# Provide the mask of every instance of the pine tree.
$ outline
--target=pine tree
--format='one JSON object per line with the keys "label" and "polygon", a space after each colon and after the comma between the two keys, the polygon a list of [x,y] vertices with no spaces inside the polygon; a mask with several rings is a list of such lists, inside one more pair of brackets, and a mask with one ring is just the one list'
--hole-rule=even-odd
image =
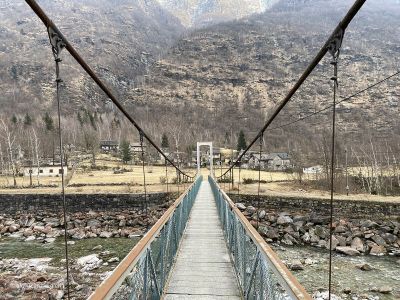
{"label": "pine tree", "polygon": [[14,113],[11,119],[11,122],[15,125],[18,123],[18,119]]}
{"label": "pine tree", "polygon": [[120,145],[120,152],[121,158],[124,164],[126,164],[130,161],[132,160],[132,155],[129,143],[125,140],[123,140]]}
{"label": "pine tree", "polygon": [[24,126],[28,126],[32,125],[33,120],[31,116],[27,113],[26,114],[24,118]]}
{"label": "pine tree", "polygon": [[169,148],[169,143],[167,135],[164,133],[162,136],[161,147],[165,149],[168,148]]}
{"label": "pine tree", "polygon": [[237,150],[239,151],[243,150],[247,148],[247,144],[245,138],[245,136],[243,131],[242,129],[239,133],[238,141],[237,146]]}
{"label": "pine tree", "polygon": [[54,129],[54,122],[52,118],[51,117],[47,111],[45,115],[43,118],[44,124],[45,122],[45,127],[47,131],[53,131]]}

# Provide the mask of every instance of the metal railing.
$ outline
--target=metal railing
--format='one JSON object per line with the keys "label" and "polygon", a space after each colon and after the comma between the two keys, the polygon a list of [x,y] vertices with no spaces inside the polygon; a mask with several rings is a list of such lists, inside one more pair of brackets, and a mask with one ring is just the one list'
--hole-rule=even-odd
{"label": "metal railing", "polygon": [[230,252],[240,287],[245,299],[311,299],[310,296],[286,267],[276,254],[267,244],[257,231],[249,222],[223,190],[219,186],[213,177],[209,176],[208,180],[212,188],[216,203],[227,246]]}
{"label": "metal railing", "polygon": [[176,254],[191,210],[202,180],[202,176],[198,176],[193,184],[174,203],[122,261],[113,272],[95,291],[89,298],[90,300],[107,299],[137,299],[141,300],[152,299],[160,299],[168,276],[173,266]]}

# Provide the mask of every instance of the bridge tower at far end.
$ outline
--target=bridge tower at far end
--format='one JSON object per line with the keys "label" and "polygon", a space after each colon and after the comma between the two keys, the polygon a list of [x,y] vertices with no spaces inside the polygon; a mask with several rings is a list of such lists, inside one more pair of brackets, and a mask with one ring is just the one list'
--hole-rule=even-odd
{"label": "bridge tower at far end", "polygon": [[201,162],[200,159],[200,147],[203,146],[209,146],[210,148],[209,154],[210,168],[210,173],[213,177],[214,176],[213,167],[213,143],[211,142],[197,142],[197,168],[198,174],[200,171]]}

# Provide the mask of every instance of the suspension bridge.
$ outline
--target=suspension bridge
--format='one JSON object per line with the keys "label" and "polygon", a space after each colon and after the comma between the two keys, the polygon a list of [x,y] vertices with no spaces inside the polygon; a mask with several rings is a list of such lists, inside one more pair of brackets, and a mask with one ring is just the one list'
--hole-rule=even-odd
{"label": "suspension bridge", "polygon": [[[143,156],[143,143],[146,139],[165,159],[166,163],[176,168],[179,179],[191,183],[188,187],[148,232],[144,236],[115,269],[97,288],[90,297],[91,300],[106,299],[311,299],[311,297],[219,185],[211,167],[209,176],[187,174],[171,161],[125,109],[118,100],[78,53],[58,28],[34,0],[25,0],[47,28],[56,65],[56,82],[59,119],[60,147],[62,152],[62,144],[60,118],[60,54],[63,49],[67,50],[71,55],[139,132]],[[301,76],[270,116],[266,123],[245,150],[220,178],[233,178],[234,168],[240,168],[242,157],[259,141],[261,155],[264,134],[281,111],[327,53],[331,54],[333,71],[333,104],[321,111],[332,108],[331,207],[330,235],[332,238],[334,161],[335,151],[335,119],[339,56],[346,28],[364,4],[366,0],[356,0]],[[69,284],[68,245],[65,239],[65,249],[67,276],[67,297],[70,297]],[[330,245],[329,282],[329,300],[331,296],[332,276],[332,245]],[[345,101],[383,82],[383,80],[343,100]],[[64,219],[68,212],[65,203],[65,192],[62,188]],[[400,74],[399,72],[384,79]],[[144,188],[146,184],[144,175]]]}

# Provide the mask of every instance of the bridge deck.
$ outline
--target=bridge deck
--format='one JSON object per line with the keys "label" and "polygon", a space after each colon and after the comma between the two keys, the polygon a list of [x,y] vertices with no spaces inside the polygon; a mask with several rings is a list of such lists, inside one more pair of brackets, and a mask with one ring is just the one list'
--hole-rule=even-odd
{"label": "bridge deck", "polygon": [[169,300],[176,299],[241,299],[241,294],[239,290],[236,277],[225,242],[214,198],[210,185],[207,181],[203,181],[201,185],[188,222],[177,257],[177,260],[171,275],[166,292],[165,299]]}

